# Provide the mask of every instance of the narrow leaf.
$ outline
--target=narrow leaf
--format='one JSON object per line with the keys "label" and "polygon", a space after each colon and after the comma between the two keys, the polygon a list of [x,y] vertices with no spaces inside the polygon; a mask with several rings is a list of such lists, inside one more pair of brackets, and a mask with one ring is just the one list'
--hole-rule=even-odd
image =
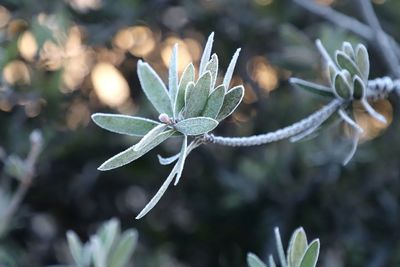
{"label": "narrow leaf", "polygon": [[312,241],[310,245],[308,247],[301,261],[300,267],[315,267],[318,259],[320,247],[320,243],[318,239],[317,239],[313,241]]}
{"label": "narrow leaf", "polygon": [[98,169],[99,170],[104,171],[109,170],[123,166],[139,158],[167,139],[176,132],[173,130],[167,130],[156,137],[153,142],[143,147],[143,149],[139,151],[135,151],[133,146],[123,151],[104,162]]}
{"label": "narrow leaf", "polygon": [[363,44],[359,44],[356,48],[356,56],[355,60],[358,67],[361,73],[361,76],[364,81],[367,81],[369,76],[370,66],[369,57],[368,52],[366,48]]}
{"label": "narrow leaf", "polygon": [[211,91],[214,90],[215,85],[218,73],[218,58],[216,54],[213,54],[210,61],[208,62],[206,66],[205,71],[210,71],[211,75],[211,87],[210,85]]}
{"label": "narrow leaf", "polygon": [[[172,107],[175,107],[175,103],[178,90],[178,71],[177,67],[178,61],[178,44],[175,44],[173,47],[169,65],[169,93]],[[176,117],[176,113],[174,113],[174,117]]]}
{"label": "narrow leaf", "polygon": [[72,231],[68,231],[67,234],[67,240],[70,252],[77,265],[82,265],[82,256],[83,258],[82,244],[79,238],[76,234],[76,233]]}
{"label": "narrow leaf", "polygon": [[126,230],[122,235],[115,248],[109,257],[109,262],[108,266],[111,267],[125,267],[129,261],[132,255],[136,245],[137,241],[137,231],[133,230]]}
{"label": "narrow leaf", "polygon": [[185,101],[184,118],[188,118],[195,117],[199,116],[203,110],[206,104],[209,95],[211,82],[211,75],[209,71],[208,71],[202,75],[198,81],[194,86],[190,82],[187,88],[185,96]]}
{"label": "narrow leaf", "polygon": [[178,159],[180,154],[179,153],[170,157],[165,158],[160,155],[156,155],[158,156],[159,163],[162,165],[168,165],[172,163]]}
{"label": "narrow leaf", "polygon": [[98,113],[94,113],[91,117],[94,122],[100,127],[109,131],[116,133],[129,135],[134,136],[143,136],[160,123],[149,119],[139,117],[135,117],[126,115],[112,114]]}
{"label": "narrow leaf", "polygon": [[208,132],[213,130],[218,125],[218,121],[214,119],[206,117],[195,117],[193,118],[185,119],[176,123],[175,128],[178,131],[186,135],[192,136],[193,135],[200,135]]}
{"label": "narrow leaf", "polygon": [[182,145],[179,158],[177,164],[178,166],[176,172],[176,176],[174,184],[176,186],[178,183],[182,174],[183,169],[185,161],[187,154],[187,135],[184,135],[184,139]]}
{"label": "narrow leaf", "polygon": [[216,119],[220,121],[232,114],[241,102],[243,98],[244,94],[244,88],[242,85],[235,87],[228,91],[225,96],[224,99],[223,104],[219,113]]}
{"label": "narrow leaf", "polygon": [[300,264],[303,256],[308,246],[307,239],[306,235],[303,229],[304,228],[298,228],[293,234],[290,241],[288,249],[287,256],[288,265],[291,267],[299,267]]}
{"label": "narrow leaf", "polygon": [[192,63],[190,63],[185,69],[183,73],[179,84],[178,91],[176,97],[174,109],[175,113],[175,118],[176,120],[179,113],[183,108],[185,104],[185,92],[187,87],[190,82],[194,82],[195,71],[194,67]]}
{"label": "narrow leaf", "polygon": [[166,113],[171,117],[173,116],[172,111],[171,101],[167,90],[164,84],[161,79],[148,63],[145,63],[139,60],[138,65],[138,76],[143,90],[148,99],[159,113]]}
{"label": "narrow leaf", "polygon": [[276,226],[274,230],[275,234],[276,244],[278,252],[278,254],[280,261],[282,267],[288,267],[287,260],[286,262],[285,254],[283,248],[282,242],[279,230],[278,226],[277,228]]}
{"label": "narrow leaf", "polygon": [[289,82],[296,87],[322,96],[326,96],[330,97],[334,96],[333,92],[332,92],[331,88],[321,85],[307,81],[297,78],[291,78],[290,77]]}
{"label": "narrow leaf", "polygon": [[141,150],[146,146],[147,146],[160,134],[168,127],[166,124],[161,124],[159,125],[158,125],[151,130],[134,146],[134,150],[136,151],[140,151]]}
{"label": "narrow leaf", "polygon": [[381,122],[382,123],[386,124],[387,122],[386,118],[381,114],[376,111],[375,110],[368,102],[365,98],[361,100],[361,102],[363,106],[370,115],[375,119]]}
{"label": "narrow leaf", "polygon": [[354,156],[357,149],[359,140],[361,135],[359,135],[361,134],[356,132],[353,137],[352,140],[352,145],[351,149],[345,158],[342,163],[343,166],[346,166],[350,161],[353,157]]}
{"label": "narrow leaf", "polygon": [[252,253],[248,253],[247,256],[247,263],[249,267],[267,267],[259,258],[258,256]]}
{"label": "narrow leaf", "polygon": [[222,106],[224,99],[225,93],[225,89],[224,85],[219,85],[209,96],[206,105],[201,115],[205,117],[216,118]]}
{"label": "narrow leaf", "polygon": [[272,255],[269,255],[269,267],[276,267],[276,264]]}
{"label": "narrow leaf", "polygon": [[204,73],[206,65],[210,58],[212,49],[213,42],[214,36],[214,32],[212,32],[209,36],[206,44],[200,61],[199,72],[199,76],[200,76]]}
{"label": "narrow leaf", "polygon": [[223,85],[225,86],[225,90],[229,91],[231,81],[238,57],[241,50],[240,48],[238,49],[237,49],[232,58],[230,62],[223,80]]}
{"label": "narrow leaf", "polygon": [[356,75],[361,75],[360,72],[360,71],[357,66],[351,58],[343,52],[339,51],[337,51],[336,54],[336,61],[338,65],[339,66],[343,69],[347,70],[350,72],[351,76]]}

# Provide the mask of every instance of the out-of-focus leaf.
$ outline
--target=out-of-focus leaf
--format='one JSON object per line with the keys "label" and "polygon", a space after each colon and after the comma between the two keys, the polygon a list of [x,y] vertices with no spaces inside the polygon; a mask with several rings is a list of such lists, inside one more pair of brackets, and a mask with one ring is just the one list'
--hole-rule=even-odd
{"label": "out-of-focus leaf", "polygon": [[339,66],[343,69],[345,69],[349,71],[351,75],[352,76],[357,75],[361,76],[360,71],[357,66],[350,57],[343,52],[341,51],[337,51],[336,54],[336,61],[338,65]]}
{"label": "out-of-focus leaf", "polygon": [[82,244],[79,238],[76,234],[76,233],[72,231],[68,231],[66,235],[67,237],[68,246],[71,254],[74,260],[77,265],[82,265]]}
{"label": "out-of-focus leaf", "polygon": [[356,53],[355,60],[357,65],[359,69],[361,74],[361,78],[365,81],[367,81],[369,76],[370,66],[369,57],[368,52],[366,48],[363,44],[359,44],[356,48]]}
{"label": "out-of-focus leaf", "polygon": [[244,95],[244,88],[242,85],[235,87],[228,91],[225,96],[224,99],[223,104],[219,113],[216,119],[220,121],[224,119],[233,113],[242,100]]}
{"label": "out-of-focus leaf", "polygon": [[161,125],[157,122],[149,119],[139,117],[135,117],[126,115],[112,114],[96,113],[92,115],[92,119],[98,126],[102,128],[116,133],[129,135],[136,136],[143,136],[149,132],[152,129],[158,125]]}
{"label": "out-of-focus leaf", "polygon": [[15,155],[11,155],[9,156],[8,156],[5,162],[5,171],[7,174],[20,181],[25,177],[26,171],[25,163],[19,156]]}
{"label": "out-of-focus leaf", "polygon": [[211,77],[211,84],[210,86],[211,90],[214,90],[215,85],[218,73],[218,56],[215,54],[213,54],[210,61],[208,62],[206,66],[205,71],[210,71]]}
{"label": "out-of-focus leaf", "polygon": [[256,255],[252,253],[248,253],[247,256],[247,263],[249,267],[267,267]]}
{"label": "out-of-focus leaf", "polygon": [[145,147],[152,143],[154,139],[156,139],[158,135],[162,133],[168,126],[165,124],[162,124],[158,125],[151,130],[134,146],[134,150],[136,151],[140,151],[141,150]]}
{"label": "out-of-focus leaf", "polygon": [[190,82],[186,90],[185,97],[185,101],[184,118],[188,118],[195,117],[199,116],[203,110],[207,101],[209,95],[211,82],[211,75],[209,71],[207,71],[199,78],[198,82],[194,85]]}
{"label": "out-of-focus leaf", "polygon": [[224,85],[220,85],[213,91],[212,91],[207,100],[207,102],[204,109],[201,115],[205,117],[216,118],[222,106],[224,99],[225,94],[225,90]]}
{"label": "out-of-focus leaf", "polygon": [[364,82],[362,81],[360,77],[356,76],[353,79],[353,84],[354,90],[353,94],[354,98],[359,100],[360,99],[364,98],[366,89],[365,86]]}
{"label": "out-of-focus leaf", "polygon": [[307,81],[297,78],[290,78],[289,82],[296,87],[310,92],[313,93],[323,96],[333,97],[334,95],[331,88],[318,84]]}
{"label": "out-of-focus leaf", "polygon": [[319,256],[320,244],[319,240],[317,239],[313,241],[312,241],[308,247],[302,259],[299,267],[315,267]]}
{"label": "out-of-focus leaf", "polygon": [[235,68],[238,57],[241,50],[240,48],[238,49],[237,49],[232,58],[225,74],[223,81],[223,85],[225,86],[225,90],[227,90],[228,91],[230,87],[229,88],[233,74],[234,68]]}
{"label": "out-of-focus leaf", "polygon": [[103,250],[107,252],[110,251],[111,248],[115,240],[119,239],[120,229],[120,224],[118,220],[114,218],[104,223],[98,231],[97,235],[99,238],[101,242]]}
{"label": "out-of-focus leaf", "polygon": [[201,76],[205,71],[206,64],[207,64],[210,58],[213,44],[214,36],[214,32],[212,32],[209,36],[206,44],[200,61],[199,72],[199,76]]}
{"label": "out-of-focus leaf", "polygon": [[143,90],[148,99],[159,113],[165,113],[172,117],[173,115],[170,97],[166,88],[160,77],[157,74],[151,67],[149,64],[142,61],[139,61],[137,65],[138,69],[138,76]]}
{"label": "out-of-focus leaf", "polygon": [[122,234],[120,239],[113,250],[109,257],[109,262],[108,266],[111,267],[125,267],[129,261],[133,253],[136,246],[137,240],[137,231],[133,230],[127,230]]}
{"label": "out-of-focus leaf", "polygon": [[183,73],[179,84],[178,91],[176,98],[174,110],[175,110],[175,115],[177,116],[184,106],[185,104],[185,92],[187,87],[190,82],[194,82],[195,76],[195,71],[193,63],[190,63],[185,69]]}
{"label": "out-of-focus leaf", "polygon": [[176,123],[175,128],[178,131],[184,134],[185,135],[191,135],[195,136],[196,135],[200,135],[208,132],[214,129],[218,125],[218,121],[214,119],[206,117],[195,117],[193,118],[185,119]]}
{"label": "out-of-focus leaf", "polygon": [[343,42],[342,47],[343,52],[349,57],[353,60],[355,57],[355,53],[353,48],[351,44],[352,43],[347,42]]}
{"label": "out-of-focus leaf", "polygon": [[352,93],[349,85],[345,77],[342,72],[340,72],[335,76],[334,81],[335,86],[334,87],[335,90],[334,91],[337,96],[344,99],[348,99],[351,97]]}
{"label": "out-of-focus leaf", "polygon": [[94,267],[107,267],[106,264],[107,251],[105,251],[102,245],[102,243],[99,237],[97,236],[92,236],[90,240],[92,255],[92,260],[94,264]]}

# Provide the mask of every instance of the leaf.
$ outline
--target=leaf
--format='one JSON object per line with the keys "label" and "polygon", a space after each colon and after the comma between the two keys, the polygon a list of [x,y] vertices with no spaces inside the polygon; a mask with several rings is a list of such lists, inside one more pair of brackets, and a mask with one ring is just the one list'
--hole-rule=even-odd
{"label": "leaf", "polygon": [[287,256],[288,266],[293,267],[299,267],[300,264],[303,256],[308,246],[307,239],[306,235],[303,229],[304,228],[298,228],[293,234],[289,243],[288,251],[287,252]]}
{"label": "leaf", "polygon": [[334,79],[334,91],[337,96],[343,99],[348,99],[350,98],[352,94],[349,84],[348,84],[344,75],[341,71],[340,73],[337,73]]}
{"label": "leaf", "polygon": [[216,54],[213,54],[210,61],[208,62],[206,66],[205,71],[210,71],[211,75],[211,81],[210,90],[213,91],[215,86],[216,81],[218,73],[218,58]]}
{"label": "leaf", "polygon": [[138,76],[143,90],[148,99],[159,113],[166,113],[171,117],[173,116],[172,112],[171,101],[167,90],[164,84],[161,79],[148,63],[145,63],[140,60],[138,63]]}
{"label": "leaf", "polygon": [[109,262],[108,266],[111,267],[125,267],[129,261],[134,251],[137,241],[137,231],[133,230],[126,230],[122,235],[115,248],[109,257]]}
{"label": "leaf", "polygon": [[184,141],[183,141],[179,157],[177,164],[178,166],[176,171],[176,175],[174,185],[175,186],[177,185],[179,181],[182,174],[185,161],[187,154],[187,139],[188,139],[186,135],[184,135]]}
{"label": "leaf", "polygon": [[355,53],[353,48],[351,44],[352,43],[347,42],[343,42],[342,47],[342,51],[353,60],[355,57]]}
{"label": "leaf", "polygon": [[243,98],[244,94],[244,88],[242,85],[235,87],[228,91],[225,96],[224,99],[223,104],[219,113],[216,119],[220,121],[232,114],[241,102]]}
{"label": "leaf", "polygon": [[[172,50],[169,67],[169,93],[171,101],[172,107],[175,107],[176,95],[177,97],[178,89],[178,71],[177,67],[178,61],[178,54],[177,56],[178,50],[178,44],[175,44]],[[174,118],[176,115],[176,113],[174,113]]]}
{"label": "leaf", "polygon": [[272,255],[269,255],[269,267],[276,267],[276,264]]}
{"label": "leaf", "polygon": [[203,134],[208,132],[212,130],[218,125],[218,121],[215,120],[211,118],[205,117],[195,117],[193,118],[185,119],[175,124],[175,129],[185,135],[194,136]]}
{"label": "leaf", "polygon": [[167,139],[174,134],[175,130],[167,130],[156,137],[153,142],[147,145],[140,151],[135,151],[134,148],[136,146],[132,146],[109,159],[102,164],[97,170],[104,171],[109,170],[120,167],[129,163],[139,158]]}
{"label": "leaf", "polygon": [[107,251],[104,251],[102,244],[98,236],[92,236],[90,240],[92,255],[92,260],[94,264],[94,267],[107,267],[106,264]]}
{"label": "leaf", "polygon": [[199,116],[203,110],[206,104],[209,95],[211,82],[211,75],[209,71],[208,71],[201,76],[196,84],[190,83],[187,87],[185,94],[185,101],[184,118],[188,118],[195,117]]}
{"label": "leaf", "polygon": [[299,267],[315,267],[318,259],[320,247],[320,243],[318,239],[312,241],[310,245],[308,247],[301,261],[301,263]]}
{"label": "leaf", "polygon": [[249,267],[267,267],[256,255],[252,253],[248,253],[247,256],[247,263]]}
{"label": "leaf", "polygon": [[225,90],[227,90],[228,91],[230,87],[229,88],[233,74],[234,69],[241,49],[239,49],[241,48],[237,49],[232,58],[230,62],[223,80],[223,85],[225,86]]}
{"label": "leaf", "polygon": [[103,224],[101,228],[98,230],[97,235],[98,236],[102,246],[103,251],[107,253],[109,252],[115,240],[119,238],[120,230],[120,224],[118,220],[114,218],[113,218]]}
{"label": "leaf", "polygon": [[212,49],[213,42],[214,36],[214,32],[212,32],[209,36],[206,44],[200,61],[199,72],[199,76],[200,76],[205,72],[205,68],[208,61],[209,61]]}
{"label": "leaf", "polygon": [[181,111],[185,104],[185,92],[187,87],[190,82],[194,82],[195,74],[195,70],[193,64],[194,63],[190,63],[185,69],[183,73],[179,84],[178,91],[176,97],[174,109],[175,111],[175,119],[177,119],[177,117],[180,111]]}
{"label": "leaf", "polygon": [[220,85],[213,91],[212,91],[207,100],[207,102],[203,111],[201,115],[205,117],[216,118],[223,104],[224,99],[225,95],[225,89],[224,85]]}
{"label": "leaf", "polygon": [[140,151],[141,150],[146,146],[150,144],[154,139],[168,127],[166,124],[161,124],[159,125],[158,125],[151,130],[134,146],[134,150],[136,151]]}
{"label": "leaf", "polygon": [[359,100],[365,97],[366,90],[364,82],[363,82],[359,76],[355,76],[353,79],[353,97],[358,100]]}
{"label": "leaf", "polygon": [[349,71],[351,75],[352,76],[357,75],[361,75],[360,72],[360,71],[357,66],[350,57],[343,52],[339,51],[337,51],[336,54],[336,61],[338,65],[341,68]]}
{"label": "leaf", "polygon": [[365,81],[367,81],[369,76],[370,66],[369,57],[368,52],[366,48],[363,44],[358,44],[356,48],[356,55],[355,60],[358,67],[360,71],[362,79]]}
{"label": "leaf", "polygon": [[275,227],[274,230],[275,235],[276,243],[279,259],[280,259],[281,267],[288,267],[288,265],[285,256],[285,252],[284,252],[281,238],[280,234],[279,229],[278,227]]}
{"label": "leaf", "polygon": [[68,231],[66,235],[67,235],[67,240],[70,252],[77,265],[82,265],[82,257],[83,259],[82,250],[82,244],[79,238],[76,234],[76,233],[72,231]]}
{"label": "leaf", "polygon": [[332,87],[334,86],[334,80],[335,76],[338,72],[337,68],[331,63],[330,64],[329,62],[328,67],[329,80]]}
{"label": "leaf", "polygon": [[170,157],[165,158],[160,155],[157,155],[159,162],[162,165],[168,165],[172,163],[178,159],[179,157],[179,153]]}
{"label": "leaf", "polygon": [[297,78],[290,78],[289,81],[291,84],[298,88],[303,89],[312,93],[314,93],[323,96],[327,96],[331,97],[335,95],[333,93],[331,89],[331,88],[321,85],[307,81]]}
{"label": "leaf", "polygon": [[156,126],[160,124],[155,121],[148,119],[139,117],[135,117],[126,115],[111,114],[99,113],[94,113],[91,117],[94,122],[100,127],[107,130],[112,132],[134,136],[143,136]]}

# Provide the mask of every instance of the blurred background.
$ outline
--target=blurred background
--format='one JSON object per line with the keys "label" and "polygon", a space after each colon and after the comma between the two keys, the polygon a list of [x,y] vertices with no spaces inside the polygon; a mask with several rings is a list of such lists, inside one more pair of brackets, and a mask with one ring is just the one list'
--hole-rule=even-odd
{"label": "blurred background", "polygon": [[[168,174],[170,166],[158,165],[156,154],[171,155],[180,148],[176,143],[163,144],[133,164],[108,172],[96,171],[100,163],[136,142],[135,138],[110,133],[95,126],[89,116],[95,112],[109,112],[143,116],[156,119],[157,115],[141,91],[136,72],[137,60],[143,59],[151,64],[165,79],[172,45],[179,43],[179,72],[191,61],[198,64],[207,36],[215,31],[214,51],[220,57],[220,69],[225,70],[233,53],[238,47],[242,48],[234,79],[235,84],[244,83],[246,90],[244,101],[235,113],[217,128],[216,133],[228,136],[243,136],[271,131],[299,120],[325,104],[329,100],[290,88],[287,79],[293,75],[314,81],[325,82],[320,59],[313,44],[316,38],[320,38],[330,51],[340,47],[342,41],[363,42],[370,50],[372,78],[385,75],[388,71],[374,45],[287,0],[210,0],[188,1],[160,0],[0,0],[0,7],[0,199],[0,217],[8,206],[10,197],[18,185],[17,175],[6,166],[25,158],[30,148],[29,135],[35,128],[43,132],[44,146],[37,163],[36,176],[26,195],[0,240],[0,266],[41,266],[72,263],[65,239],[65,232],[72,228],[85,241],[102,221],[115,217],[121,219],[123,228],[136,228],[139,232],[139,246],[132,260],[132,266],[189,267],[244,267],[246,253],[251,250],[264,259],[274,248],[273,226],[279,226],[285,245],[293,229],[303,225],[310,238],[321,237],[322,252],[318,267],[359,267],[400,266],[400,173],[399,100],[394,96],[373,105],[391,121],[387,126],[370,119],[360,108],[355,107],[355,118],[367,130],[355,158],[344,168],[340,163],[350,148],[346,129],[338,123],[324,129],[315,139],[293,144],[285,141],[260,147],[234,148],[209,145],[200,148],[189,156],[180,185],[170,188],[155,209],[143,219],[136,222],[134,218],[156,191]],[[399,40],[400,26],[400,0],[373,0],[374,6],[385,30]],[[316,5],[333,8],[361,20],[356,0],[315,0]]]}

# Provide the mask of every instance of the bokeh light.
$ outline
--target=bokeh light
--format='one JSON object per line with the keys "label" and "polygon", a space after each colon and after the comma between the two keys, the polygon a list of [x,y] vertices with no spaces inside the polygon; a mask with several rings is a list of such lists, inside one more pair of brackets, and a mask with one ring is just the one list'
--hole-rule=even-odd
{"label": "bokeh light", "polygon": [[18,41],[18,48],[21,55],[25,60],[29,61],[33,61],[36,55],[38,49],[38,45],[34,36],[30,31],[25,31],[21,36]]}
{"label": "bokeh light", "polygon": [[30,74],[29,70],[27,66],[23,61],[19,60],[13,60],[6,65],[3,70],[3,74],[4,80],[8,83],[12,85],[23,85],[30,84],[31,80]]}
{"label": "bokeh light", "polygon": [[278,73],[276,69],[269,64],[267,60],[263,57],[259,56],[254,56],[256,57],[251,58],[247,66],[247,70],[252,80],[257,83],[258,86],[268,93],[277,88],[279,84]]}
{"label": "bokeh light", "polygon": [[11,17],[10,13],[5,7],[0,5],[0,28],[2,28],[6,26],[9,21]]}

